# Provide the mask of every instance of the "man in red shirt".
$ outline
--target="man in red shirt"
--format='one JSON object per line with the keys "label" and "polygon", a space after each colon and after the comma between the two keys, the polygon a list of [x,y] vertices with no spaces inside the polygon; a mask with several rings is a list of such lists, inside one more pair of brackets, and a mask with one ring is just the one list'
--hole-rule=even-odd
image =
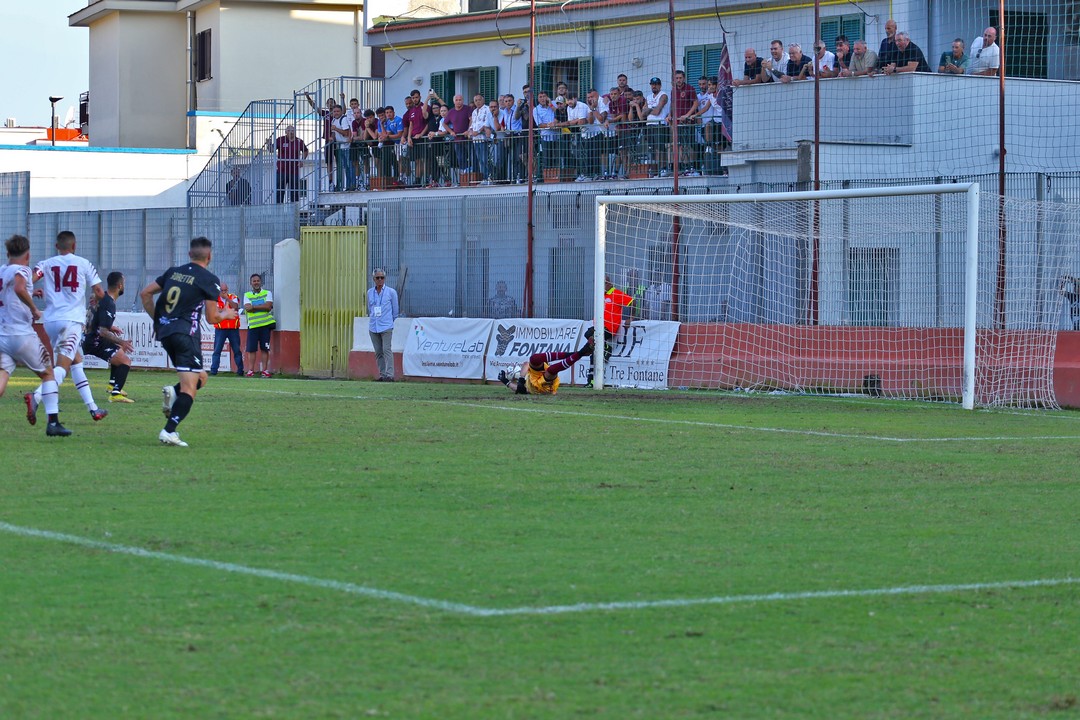
{"label": "man in red shirt", "polygon": [[691,172],[695,162],[696,131],[699,125],[697,121],[698,101],[696,90],[686,83],[685,73],[680,70],[675,72],[675,86],[672,93],[673,110],[669,118],[673,118],[672,122],[678,121],[677,140],[680,156],[680,165],[685,168],[687,173]]}
{"label": "man in red shirt", "polygon": [[298,202],[300,195],[300,170],[302,161],[308,157],[308,149],[304,141],[296,136],[295,126],[290,125],[285,128],[285,136],[277,138],[275,142],[275,149],[277,156],[276,175],[277,203],[285,202],[286,188],[289,188],[289,202]]}
{"label": "man in red shirt", "polygon": [[[237,367],[236,374],[242,378],[244,374],[244,357],[241,346],[239,330],[240,322],[238,318],[224,319],[215,325],[215,336],[210,375],[216,375],[219,369],[221,356],[226,342],[230,344],[233,358]],[[220,292],[216,302],[220,311],[229,308],[239,311],[240,305],[239,298],[234,294],[230,293],[227,283],[222,280],[220,284]]]}

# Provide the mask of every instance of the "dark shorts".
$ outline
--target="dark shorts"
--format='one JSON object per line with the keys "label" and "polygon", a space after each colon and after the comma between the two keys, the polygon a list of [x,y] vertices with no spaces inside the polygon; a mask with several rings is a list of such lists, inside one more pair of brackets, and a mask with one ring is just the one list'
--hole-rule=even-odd
{"label": "dark shorts", "polygon": [[270,345],[271,333],[276,328],[276,323],[272,323],[258,328],[248,329],[246,345],[246,352],[252,353],[260,349],[266,352],[270,352]]}
{"label": "dark shorts", "polygon": [[107,362],[111,361],[111,359],[120,349],[119,345],[103,339],[98,336],[85,338],[82,347],[82,353],[86,355],[97,357]]}
{"label": "dark shorts", "polygon": [[178,372],[199,372],[203,371],[202,360],[201,343],[197,337],[185,334],[174,334],[161,339],[160,343],[165,350],[172,364]]}

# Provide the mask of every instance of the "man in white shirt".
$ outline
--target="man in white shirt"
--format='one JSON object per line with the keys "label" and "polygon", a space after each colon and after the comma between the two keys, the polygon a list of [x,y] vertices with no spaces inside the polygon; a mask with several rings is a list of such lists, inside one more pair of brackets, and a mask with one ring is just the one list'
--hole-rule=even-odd
{"label": "man in white shirt", "polygon": [[994,27],[987,27],[982,36],[974,40],[970,48],[967,74],[993,76],[997,75],[1000,65],[1000,49],[996,42],[997,32]]}
{"label": "man in white shirt", "polygon": [[785,74],[789,57],[784,51],[784,46],[781,40],[773,40],[770,45],[770,57],[765,59],[762,63],[762,67],[761,82],[781,82],[781,77]]}
{"label": "man in white shirt", "polygon": [[[33,328],[34,321],[42,317],[32,300],[33,274],[28,266],[30,255],[30,242],[25,236],[13,235],[5,242],[8,264],[0,266],[0,397],[5,393],[9,378],[17,363],[25,365],[42,380],[41,392],[48,416],[47,436],[69,436],[71,432],[60,424],[58,414],[58,386],[48,362],[48,354]],[[36,408],[32,392],[23,396],[27,404],[27,418],[31,425],[36,424]]]}
{"label": "man in white shirt", "polygon": [[584,148],[579,134],[589,122],[590,109],[587,104],[578,100],[577,94],[570,92],[567,98],[567,116],[566,127],[569,129],[572,155],[575,161],[577,171],[576,182],[583,182],[587,180],[586,173],[586,168],[589,164],[583,156]]}
{"label": "man in white shirt", "polygon": [[476,94],[473,99],[474,107],[471,114],[469,128],[465,134],[472,142],[472,170],[483,174],[483,185],[490,185],[490,165],[488,161],[489,140],[494,136],[494,119],[482,95]]}
{"label": "man in white shirt", "polygon": [[811,77],[815,76],[815,73],[819,73],[821,78],[827,78],[835,76],[835,70],[836,58],[835,54],[827,50],[825,44],[821,41],[817,41],[814,46],[815,52],[808,74]]}
{"label": "man in white shirt", "polygon": [[[81,347],[87,313],[85,291],[89,287],[97,300],[103,297],[102,281],[93,265],[86,259],[75,255],[76,237],[71,231],[61,231],[57,236],[55,246],[59,254],[37,264],[34,269],[34,280],[43,279],[43,291],[46,307],[43,317],[45,330],[52,344],[55,377],[58,388],[69,372],[81,397],[95,422],[107,416],[107,411],[98,407],[94,400],[84,368]],[[34,390],[34,409],[41,403],[43,386]]]}
{"label": "man in white shirt", "polygon": [[650,81],[650,91],[644,93],[647,112],[645,133],[646,139],[651,149],[655,166],[659,171],[659,176],[665,177],[670,174],[667,168],[666,157],[668,142],[670,138],[670,130],[667,124],[667,119],[670,113],[670,106],[668,100],[668,94],[663,91],[660,77],[653,77]]}

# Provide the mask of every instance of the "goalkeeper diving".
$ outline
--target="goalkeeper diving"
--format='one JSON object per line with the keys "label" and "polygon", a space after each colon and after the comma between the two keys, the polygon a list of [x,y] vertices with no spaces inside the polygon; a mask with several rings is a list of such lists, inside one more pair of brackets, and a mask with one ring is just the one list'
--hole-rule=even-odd
{"label": "goalkeeper diving", "polygon": [[575,352],[558,352],[536,353],[530,356],[528,364],[523,366],[524,376],[515,371],[509,372],[501,371],[498,376],[499,381],[516,394],[552,395],[556,393],[560,383],[559,373],[570,368],[582,358],[590,356],[594,352],[593,337],[594,329],[590,327],[585,333],[586,344]]}

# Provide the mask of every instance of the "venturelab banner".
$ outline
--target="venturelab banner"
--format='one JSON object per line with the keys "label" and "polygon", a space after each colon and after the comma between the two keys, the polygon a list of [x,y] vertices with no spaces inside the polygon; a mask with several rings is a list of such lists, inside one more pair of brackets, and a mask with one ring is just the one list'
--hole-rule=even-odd
{"label": "venturelab banner", "polygon": [[403,352],[403,371],[405,375],[449,378],[480,379],[484,376],[484,358],[493,321],[489,319],[455,318],[429,318],[414,318]]}

